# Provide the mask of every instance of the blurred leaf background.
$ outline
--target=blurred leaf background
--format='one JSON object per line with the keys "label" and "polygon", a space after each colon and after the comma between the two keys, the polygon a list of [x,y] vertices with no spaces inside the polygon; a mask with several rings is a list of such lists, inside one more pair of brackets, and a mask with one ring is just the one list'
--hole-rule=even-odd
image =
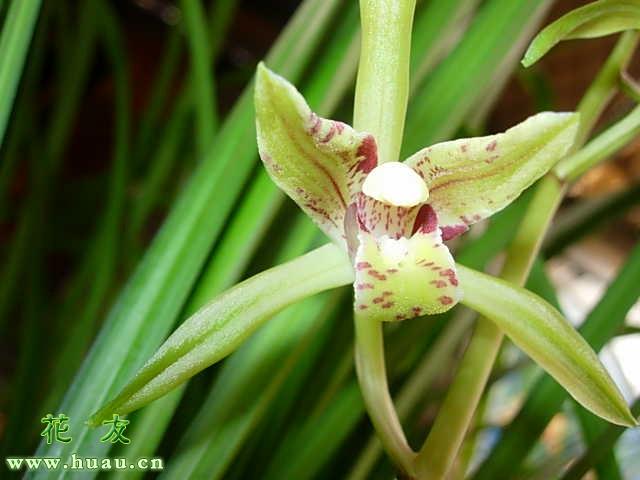
{"label": "blurred leaf background", "polygon": [[[337,291],[311,298],[280,313],[227,360],[203,372],[185,386],[131,416],[131,444],[110,452],[83,424],[88,415],[120,388],[180,321],[222,290],[255,272],[303,253],[324,240],[319,233],[271,183],[257,161],[250,80],[259,59],[298,85],[316,112],[349,122],[358,53],[358,9],[355,0],[256,1],[224,0],[49,1],[9,0],[0,2],[0,447],[1,455],[78,455],[163,456],[167,465],[162,477],[243,479],[392,478],[393,472],[372,433],[354,377],[349,292]],[[417,5],[412,56],[412,91],[403,150],[408,151],[457,135],[499,131],[542,109],[572,110],[617,41],[615,37],[561,44],[537,65],[524,71],[518,63],[530,39],[541,27],[584,1],[424,0]],[[640,246],[640,139],[574,184],[553,226],[528,287],[558,305],[577,323],[597,350],[606,345],[604,357],[631,402],[640,392],[637,357],[630,356],[640,341]],[[640,433],[606,426],[569,400],[561,389],[510,345],[506,345],[454,478],[540,478],[640,478]],[[392,390],[409,439],[419,443],[430,426],[471,329],[473,315],[458,306],[452,313],[388,326],[387,356]],[[530,197],[526,196],[455,245],[460,263],[490,270],[511,237]],[[40,418],[50,412],[70,415],[73,444],[38,447]],[[597,126],[603,128],[633,108],[633,100],[618,94]],[[640,75],[638,56],[630,62],[630,74]],[[64,477],[64,473],[38,473],[33,477]]]}

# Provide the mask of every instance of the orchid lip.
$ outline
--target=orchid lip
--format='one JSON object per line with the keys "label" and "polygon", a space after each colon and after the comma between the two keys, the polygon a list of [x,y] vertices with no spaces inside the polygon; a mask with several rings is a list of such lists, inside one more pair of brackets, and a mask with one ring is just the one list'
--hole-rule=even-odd
{"label": "orchid lip", "polygon": [[366,195],[386,204],[398,207],[412,207],[423,203],[427,201],[429,197],[429,192],[425,182],[420,175],[407,165],[401,162],[386,162],[375,167],[367,176],[362,186],[362,192]]}

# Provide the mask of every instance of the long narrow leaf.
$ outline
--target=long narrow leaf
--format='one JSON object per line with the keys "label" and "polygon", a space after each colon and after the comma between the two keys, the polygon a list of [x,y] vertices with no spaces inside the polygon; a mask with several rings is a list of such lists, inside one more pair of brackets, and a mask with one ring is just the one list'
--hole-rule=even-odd
{"label": "long narrow leaf", "polygon": [[635,0],[599,0],[571,11],[548,26],[538,34],[528,49],[522,61],[524,66],[530,66],[541,58],[552,48],[561,41],[570,39],[591,38],[603,36],[630,29],[640,29],[640,4]]}
{"label": "long narrow leaf", "polygon": [[32,36],[40,10],[41,0],[12,0],[0,37],[0,92],[3,92],[0,96],[0,146],[2,145],[5,131],[12,108],[17,88],[28,52]]}

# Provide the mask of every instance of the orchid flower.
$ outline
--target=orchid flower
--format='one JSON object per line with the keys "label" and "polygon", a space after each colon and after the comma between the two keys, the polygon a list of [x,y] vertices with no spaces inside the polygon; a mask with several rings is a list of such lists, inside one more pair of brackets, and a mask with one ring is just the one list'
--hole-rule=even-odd
{"label": "orchid flower", "polygon": [[359,132],[341,122],[321,118],[313,112],[293,85],[261,64],[258,69],[255,93],[257,135],[260,156],[271,178],[333,241],[348,252],[355,271],[355,308],[359,315],[382,321],[406,320],[420,315],[441,313],[455,306],[463,295],[454,260],[445,242],[467,231],[469,226],[486,218],[507,206],[524,190],[549,170],[570,149],[577,131],[578,114],[541,112],[501,134],[439,143],[418,151],[403,162],[379,157],[375,137],[367,132]]}

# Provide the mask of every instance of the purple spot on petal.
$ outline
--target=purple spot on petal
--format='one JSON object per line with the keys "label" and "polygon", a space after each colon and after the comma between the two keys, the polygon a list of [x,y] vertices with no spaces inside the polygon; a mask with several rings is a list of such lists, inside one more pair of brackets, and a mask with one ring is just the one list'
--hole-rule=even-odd
{"label": "purple spot on petal", "polygon": [[357,207],[355,203],[353,203],[346,209],[344,220],[344,237],[346,241],[349,255],[352,259],[355,257],[358,246],[358,237],[359,223],[357,213]]}
{"label": "purple spot on petal", "polygon": [[310,118],[310,120],[312,124],[310,131],[312,135],[314,135],[318,133],[320,129],[321,125],[321,120],[316,114],[312,112]]}
{"label": "purple spot on petal", "polygon": [[382,274],[380,274],[377,270],[373,269],[367,272],[369,275],[379,280],[383,281],[387,279],[386,275]]}
{"label": "purple spot on petal", "polygon": [[455,225],[453,226],[447,226],[441,227],[442,237],[442,241],[446,241],[456,237],[461,234],[467,231],[468,227],[465,225]]}
{"label": "purple spot on petal", "polygon": [[332,124],[328,132],[325,136],[325,137],[320,140],[320,143],[327,143],[332,139],[336,132],[336,128],[335,124]]}
{"label": "purple spot on petal", "polygon": [[497,142],[498,141],[494,140],[491,142],[485,147],[486,151],[494,151],[497,146]]}
{"label": "purple spot on petal", "polygon": [[453,299],[451,297],[447,296],[442,296],[437,299],[439,300],[441,304],[445,305],[449,305],[453,303]]}
{"label": "purple spot on petal", "polygon": [[358,165],[357,170],[364,173],[369,173],[376,167],[378,162],[377,153],[377,146],[374,137],[369,135],[363,139],[363,140],[357,151],[357,156],[361,159]]}
{"label": "purple spot on petal", "polygon": [[413,234],[419,231],[421,233],[429,233],[434,232],[438,225],[438,221],[436,211],[428,204],[421,206],[416,217],[412,231],[412,235]]}

